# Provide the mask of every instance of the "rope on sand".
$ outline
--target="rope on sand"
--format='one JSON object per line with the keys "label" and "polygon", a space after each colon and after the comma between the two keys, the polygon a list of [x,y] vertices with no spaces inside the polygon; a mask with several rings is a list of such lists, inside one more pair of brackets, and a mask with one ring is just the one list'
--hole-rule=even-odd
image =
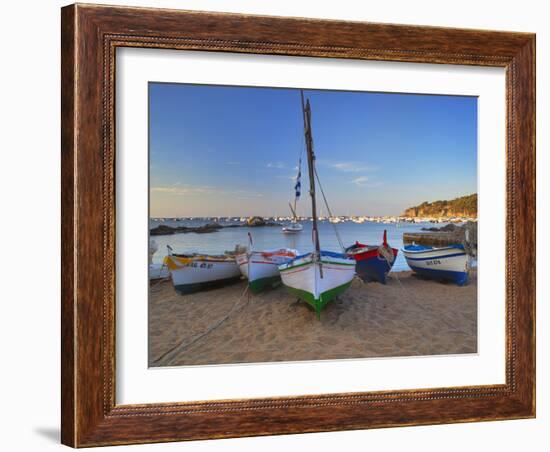
{"label": "rope on sand", "polygon": [[[161,277],[156,280],[154,284],[150,285],[150,289],[153,289],[160,285],[161,283],[166,282],[170,280],[170,275],[167,276],[163,278]],[[159,275],[161,275],[164,268],[166,268],[166,264],[163,263],[160,269],[159,270]]]}
{"label": "rope on sand", "polygon": [[400,286],[402,290],[406,291],[403,285],[398,276],[398,273],[400,272],[392,272],[394,271],[390,272],[391,277],[396,279]]}
{"label": "rope on sand", "polygon": [[209,334],[221,325],[233,314],[243,309],[250,302],[250,296],[247,297],[247,302],[238,307],[239,303],[248,292],[249,285],[247,284],[245,289],[241,295],[236,301],[228,313],[221,319],[213,325],[203,332],[196,336],[190,341],[186,343],[180,342],[153,361],[153,364],[158,364],[166,358],[171,359],[177,354],[186,349],[201,339]]}
{"label": "rope on sand", "polygon": [[152,284],[150,285],[150,289],[153,289],[160,285],[162,283],[170,281],[170,277],[169,276],[167,277],[161,278],[157,280]]}

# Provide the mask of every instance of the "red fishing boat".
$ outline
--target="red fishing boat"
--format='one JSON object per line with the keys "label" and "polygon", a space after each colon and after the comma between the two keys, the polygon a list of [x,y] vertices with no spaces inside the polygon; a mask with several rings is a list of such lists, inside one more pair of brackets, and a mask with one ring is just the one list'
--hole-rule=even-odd
{"label": "red fishing boat", "polygon": [[364,282],[373,281],[377,281],[386,284],[386,278],[394,263],[398,253],[398,249],[390,247],[387,241],[387,231],[384,230],[382,245],[368,245],[357,242],[346,249],[346,253],[349,257],[353,257],[356,262],[356,273]]}

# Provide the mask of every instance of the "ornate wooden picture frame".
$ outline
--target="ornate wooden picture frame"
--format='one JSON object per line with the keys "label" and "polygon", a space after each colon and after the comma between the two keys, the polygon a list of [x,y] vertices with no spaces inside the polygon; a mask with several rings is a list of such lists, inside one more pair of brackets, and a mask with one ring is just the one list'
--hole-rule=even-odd
{"label": "ornate wooden picture frame", "polygon": [[[75,447],[202,439],[477,421],[528,418],[535,417],[535,38],[534,34],[333,21],[87,5],[74,5],[62,9],[62,392],[62,443]],[[120,47],[135,47],[335,58],[503,67],[506,74],[506,383],[499,385],[335,394],[309,396],[137,405],[115,404],[115,100],[115,50]]]}

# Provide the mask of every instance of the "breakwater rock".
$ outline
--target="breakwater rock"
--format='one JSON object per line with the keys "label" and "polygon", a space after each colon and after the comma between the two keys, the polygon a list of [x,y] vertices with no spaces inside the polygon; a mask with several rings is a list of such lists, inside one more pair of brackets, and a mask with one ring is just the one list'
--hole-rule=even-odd
{"label": "breakwater rock", "polygon": [[151,229],[149,232],[151,236],[168,235],[179,233],[207,233],[216,232],[224,226],[214,223],[210,223],[205,225],[194,227],[179,226],[175,227],[164,225],[160,225],[155,228]]}
{"label": "breakwater rock", "polygon": [[260,217],[250,217],[245,223],[224,225],[217,223],[209,223],[205,225],[195,227],[181,226],[176,226],[160,225],[150,230],[150,236],[169,235],[180,233],[209,233],[216,232],[222,229],[227,228],[250,227],[262,227],[283,226],[279,223],[267,221]]}
{"label": "breakwater rock", "polygon": [[403,240],[404,244],[409,244],[413,243],[432,246],[447,246],[455,244],[463,244],[468,253],[475,256],[477,253],[477,245],[478,241],[477,234],[477,223],[473,222],[468,222],[461,226],[454,224],[449,224],[440,228],[435,227],[425,228],[422,229],[423,232],[411,233],[403,233]]}

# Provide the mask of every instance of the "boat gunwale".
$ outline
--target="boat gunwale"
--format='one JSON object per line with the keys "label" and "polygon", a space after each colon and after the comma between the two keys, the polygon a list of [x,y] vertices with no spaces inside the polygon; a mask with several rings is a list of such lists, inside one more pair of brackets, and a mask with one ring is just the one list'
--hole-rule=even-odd
{"label": "boat gunwale", "polygon": [[[355,261],[351,258],[347,258],[346,260],[350,261],[349,263],[345,262],[337,262],[322,260],[315,262],[312,260],[295,265],[291,265],[293,261],[283,264],[279,265],[279,272],[283,272],[301,267],[311,264],[320,263],[324,265],[335,265],[351,267],[355,267]],[[280,268],[284,266],[286,268]]]}
{"label": "boat gunwale", "polygon": [[441,251],[454,250],[461,250],[465,255],[466,253],[463,245],[459,244],[451,245],[443,247],[430,247],[425,249],[417,250],[411,250],[406,249],[407,245],[401,248],[401,250],[404,255],[409,254],[422,254]]}

